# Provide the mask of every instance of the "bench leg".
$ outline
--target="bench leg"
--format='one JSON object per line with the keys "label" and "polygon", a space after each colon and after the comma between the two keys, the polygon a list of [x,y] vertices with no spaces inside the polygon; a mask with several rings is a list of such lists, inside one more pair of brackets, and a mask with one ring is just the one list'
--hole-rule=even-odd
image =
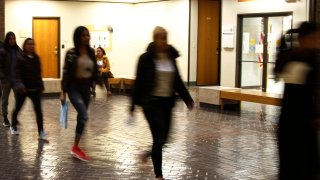
{"label": "bench leg", "polygon": [[220,110],[224,110],[224,102],[222,98],[220,100]]}

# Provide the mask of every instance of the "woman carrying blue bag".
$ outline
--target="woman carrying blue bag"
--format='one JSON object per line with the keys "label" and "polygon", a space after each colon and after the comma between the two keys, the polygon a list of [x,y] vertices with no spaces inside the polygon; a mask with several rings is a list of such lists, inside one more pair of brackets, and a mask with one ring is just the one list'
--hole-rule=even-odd
{"label": "woman carrying blue bag", "polygon": [[71,154],[75,157],[83,161],[88,161],[90,159],[83,150],[80,149],[79,144],[86,123],[88,119],[88,112],[87,112],[90,99],[90,90],[98,81],[98,69],[96,61],[95,51],[89,46],[90,38],[89,30],[85,26],[80,26],[75,29],[73,39],[75,47],[67,51],[66,55],[63,69],[62,86],[62,91],[60,96],[61,104],[65,103],[66,99],[66,94],[67,92],[71,103],[74,107],[78,113],[77,117],[77,121],[75,137],[73,146],[71,150]]}

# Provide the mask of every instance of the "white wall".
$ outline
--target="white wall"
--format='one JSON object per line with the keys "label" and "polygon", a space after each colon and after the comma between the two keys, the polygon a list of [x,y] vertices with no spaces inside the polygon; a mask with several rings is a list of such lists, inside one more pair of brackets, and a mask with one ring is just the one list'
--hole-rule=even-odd
{"label": "white wall", "polygon": [[25,38],[19,38],[20,32],[26,32],[27,37],[32,37],[32,17],[60,17],[61,24],[60,25],[61,36],[60,42],[65,45],[65,49],[61,49],[61,64],[63,64],[66,50],[74,46],[72,39],[74,29],[80,25],[110,25],[114,28],[113,37],[113,47],[111,52],[107,52],[111,65],[112,72],[116,75],[134,75],[137,61],[140,54],[144,52],[147,45],[152,39],[152,30],[156,25],[160,25],[168,29],[169,35],[169,43],[173,44],[179,51],[181,56],[178,60],[178,65],[184,81],[187,81],[188,39],[188,12],[189,2],[185,0],[178,0],[149,3],[144,3],[135,5],[119,3],[85,2],[49,1],[31,1],[5,0],[5,31],[12,31],[16,33],[18,45],[21,45]]}
{"label": "white wall", "polygon": [[[107,53],[110,60],[112,70],[115,75],[134,75],[137,61],[140,54],[145,51],[147,45],[152,39],[152,30],[156,25],[160,25],[168,29],[169,35],[169,42],[177,48],[181,55],[178,59],[178,65],[184,81],[187,81],[188,63],[188,34],[189,0],[174,0],[161,2],[145,3],[134,5],[118,3],[84,2],[50,1],[31,1],[5,0],[5,31],[14,31],[18,37],[21,31],[26,31],[28,36],[32,37],[32,17],[61,17],[61,44],[65,44],[66,48],[61,50],[61,61],[63,62],[66,50],[73,46],[72,35],[75,27],[79,25],[110,25],[114,28],[113,39],[113,51]],[[262,13],[293,11],[293,17],[294,25],[301,21],[307,20],[308,12],[308,0],[299,0],[294,3],[287,3],[283,0],[263,0],[239,3],[238,0],[221,0],[222,4],[222,24],[221,28],[232,26],[237,29],[237,14]],[[190,43],[190,81],[196,81],[197,59],[197,45],[198,5],[197,0],[191,0],[191,20]],[[221,48],[221,85],[226,86],[235,86],[236,54],[236,48],[229,50]],[[24,38],[18,38],[19,46]],[[235,37],[235,45],[237,38]]]}
{"label": "white wall", "polygon": [[189,2],[186,0],[173,0],[171,1],[150,3],[146,3],[138,4],[135,10],[136,20],[135,24],[136,30],[140,37],[140,38],[136,40],[140,42],[137,45],[137,52],[144,52],[148,44],[148,43],[152,41],[152,32],[155,26],[163,26],[168,32],[168,43],[174,46],[179,52],[180,56],[177,60],[177,63],[183,80],[187,82],[188,64],[188,40],[189,12]]}
{"label": "white wall", "polygon": [[[285,0],[263,0],[248,2],[238,2],[238,0],[222,0],[222,26],[221,28],[233,26],[236,31],[237,27],[237,14],[259,13],[282,12],[293,12],[293,25],[296,26],[299,22],[304,21],[308,19],[308,0],[299,0],[294,3],[286,3]],[[221,53],[221,86],[229,86],[234,87],[236,82],[235,83],[236,58],[236,48],[230,50],[222,48]],[[237,37],[235,37],[235,45],[236,43]]]}
{"label": "white wall", "polygon": [[196,82],[197,66],[197,60],[198,36],[198,0],[191,0],[190,19],[190,70],[189,68],[190,74],[190,82]]}

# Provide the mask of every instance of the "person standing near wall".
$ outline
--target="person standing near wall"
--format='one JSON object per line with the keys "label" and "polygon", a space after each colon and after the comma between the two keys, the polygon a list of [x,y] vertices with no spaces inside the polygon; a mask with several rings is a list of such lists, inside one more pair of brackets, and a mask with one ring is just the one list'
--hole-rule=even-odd
{"label": "person standing near wall", "polygon": [[23,44],[23,53],[22,58],[17,61],[16,72],[15,79],[14,88],[16,92],[16,101],[15,108],[12,114],[12,118],[11,131],[12,134],[19,134],[17,127],[17,118],[18,114],[22,107],[27,96],[30,98],[33,104],[36,115],[36,120],[38,129],[38,133],[39,139],[45,139],[47,134],[44,130],[43,125],[43,115],[41,105],[41,95],[44,89],[43,81],[41,75],[41,65],[39,57],[35,52],[34,43],[33,39],[27,38]]}
{"label": "person standing near wall", "polygon": [[98,82],[98,71],[94,49],[91,48],[89,43],[90,41],[90,36],[89,31],[85,26],[80,26],[75,29],[73,37],[74,44],[74,48],[67,51],[64,64],[62,82],[61,81],[62,91],[60,97],[61,103],[65,103],[66,99],[66,92],[72,104],[78,113],[77,118],[77,122],[74,143],[71,152],[73,156],[81,160],[86,161],[90,160],[86,153],[79,148],[79,142],[85,127],[85,125],[88,119],[88,112],[87,112],[90,99],[90,88]]}
{"label": "person standing near wall", "polygon": [[[150,154],[153,162],[156,179],[163,180],[162,167],[162,149],[167,140],[169,134],[172,116],[172,109],[175,103],[175,93],[177,92],[190,110],[194,107],[194,102],[188,91],[183,83],[178,70],[177,65],[175,60],[179,55],[176,49],[167,43],[167,31],[162,27],[157,26],[153,32],[153,41],[149,45],[146,52],[140,56],[137,68],[136,79],[132,95],[132,105],[130,111],[132,116],[136,105],[142,106],[144,114],[149,124],[153,140],[152,150]],[[146,159],[149,156],[145,156]]]}
{"label": "person standing near wall", "polygon": [[3,46],[4,47],[0,49],[0,77],[2,90],[2,94],[1,98],[2,102],[2,107],[3,125],[9,128],[10,124],[8,117],[8,102],[11,90],[13,88],[15,77],[15,73],[17,61],[22,58],[22,52],[16,42],[16,37],[14,33],[9,31],[6,35],[5,40]]}

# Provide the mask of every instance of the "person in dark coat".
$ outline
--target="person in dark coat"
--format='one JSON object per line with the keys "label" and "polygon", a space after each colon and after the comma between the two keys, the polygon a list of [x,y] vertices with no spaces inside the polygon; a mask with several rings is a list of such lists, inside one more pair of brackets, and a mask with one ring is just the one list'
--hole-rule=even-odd
{"label": "person in dark coat", "polygon": [[[10,127],[10,122],[8,118],[8,102],[10,94],[10,93],[13,88],[15,77],[15,73],[17,61],[22,58],[22,51],[16,42],[16,37],[14,33],[10,31],[6,34],[3,46],[3,48],[0,48],[0,72],[1,88],[2,92],[1,101],[3,121],[3,125],[6,127]],[[15,93],[14,89],[13,92]]]}
{"label": "person in dark coat", "polygon": [[317,147],[317,128],[316,123],[320,117],[319,94],[319,82],[320,74],[318,52],[314,42],[317,38],[316,28],[314,24],[307,22],[303,22],[298,29],[289,31],[289,33],[298,33],[299,47],[287,48],[284,46],[281,47],[286,49],[280,51],[276,62],[275,71],[276,75],[284,79],[285,84],[282,102],[281,112],[278,124],[278,133],[279,165],[279,180],[286,180],[303,179],[310,180],[317,179],[318,162]]}
{"label": "person in dark coat", "polygon": [[[144,114],[149,124],[153,140],[153,144],[151,153],[156,179],[163,179],[162,168],[162,149],[167,140],[170,128],[172,116],[172,109],[174,106],[176,98],[175,93],[178,93],[190,110],[194,107],[194,102],[183,82],[181,78],[177,67],[176,60],[179,55],[178,51],[173,47],[167,43],[167,31],[162,27],[157,26],[154,30],[153,35],[153,39],[154,41],[149,44],[147,51],[140,56],[137,68],[135,85],[133,89],[132,98],[131,114],[133,114],[136,105],[140,105],[143,109]],[[146,153],[145,158],[147,158],[150,153]]]}
{"label": "person in dark coat", "polygon": [[30,98],[33,104],[36,115],[36,120],[38,129],[38,133],[39,139],[45,139],[47,134],[44,130],[43,125],[43,116],[41,104],[41,96],[44,89],[44,86],[41,74],[41,65],[40,61],[39,56],[35,53],[34,40],[28,37],[23,44],[23,51],[22,58],[17,61],[14,88],[16,92],[16,100],[15,107],[13,111],[12,116],[11,133],[16,135],[19,134],[17,126],[17,117],[25,101],[26,97]]}

